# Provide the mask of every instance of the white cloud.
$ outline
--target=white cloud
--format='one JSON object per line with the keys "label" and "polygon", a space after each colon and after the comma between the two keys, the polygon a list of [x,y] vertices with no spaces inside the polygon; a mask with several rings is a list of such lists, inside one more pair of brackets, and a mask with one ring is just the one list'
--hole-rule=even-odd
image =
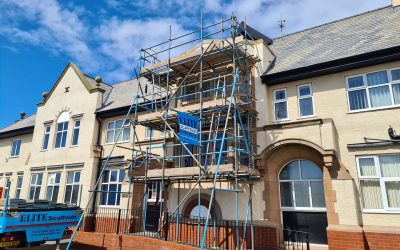
{"label": "white cloud", "polygon": [[[286,34],[383,6],[382,0],[370,0],[366,1],[352,0],[323,1],[317,0],[283,0],[279,1],[269,0],[235,0],[231,1],[213,0],[205,0],[201,2],[182,0],[171,0],[167,1],[155,0],[148,1],[140,0],[135,1],[125,0],[106,0],[106,4],[90,10],[71,3],[64,5],[56,0],[14,0],[6,1],[0,0],[0,35],[10,40],[12,44],[28,44],[44,48],[56,55],[65,55],[73,61],[77,62],[84,72],[94,75],[102,75],[105,80],[112,82],[123,80],[133,76],[133,69],[137,63],[139,48],[148,47],[168,39],[169,35],[169,26],[172,26],[173,36],[179,35],[199,26],[201,11],[206,19],[204,23],[209,23],[214,20],[218,21],[222,17],[228,17],[233,13],[238,16],[240,20],[247,19],[247,23],[272,38],[279,35],[278,21],[281,15],[286,19]],[[110,16],[110,12],[118,16]]]}

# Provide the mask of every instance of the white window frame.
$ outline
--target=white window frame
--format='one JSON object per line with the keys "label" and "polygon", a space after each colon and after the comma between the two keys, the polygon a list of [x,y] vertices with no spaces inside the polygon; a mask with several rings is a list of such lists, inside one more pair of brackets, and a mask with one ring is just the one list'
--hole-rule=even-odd
{"label": "white window frame", "polygon": [[[48,172],[48,177],[46,189],[46,199],[47,199],[49,189],[47,188],[52,187],[51,191],[51,195],[50,198],[52,198],[47,200],[51,201],[53,200],[55,186],[56,187],[58,187],[58,191],[56,199],[56,203],[57,202],[59,195],[60,191],[61,173],[62,172],[50,172],[49,174]],[[57,177],[57,176],[58,173],[60,175],[58,184],[56,181]],[[51,183],[51,181],[54,176],[54,183]]]}
{"label": "white window frame", "polygon": [[[274,114],[274,120],[277,121],[284,121],[289,120],[289,116],[288,101],[287,91],[286,88],[281,88],[283,89],[278,89],[273,91],[273,98],[274,104],[273,102]],[[279,103],[283,103],[281,102],[285,102],[286,106],[287,113],[287,117],[286,118],[278,119],[277,120],[275,104]],[[276,92],[280,92],[278,91],[284,91],[285,93],[285,99],[276,100]]]}
{"label": "white window frame", "polygon": [[[51,130],[51,126],[52,125],[48,124],[44,126],[44,133],[42,145],[42,151],[47,151],[49,146]],[[44,147],[45,145],[46,140],[46,136],[48,137],[47,141],[46,148]],[[47,128],[49,129],[47,132]]]}
{"label": "white window frame", "polygon": [[[19,157],[22,143],[22,140],[20,139],[14,139],[11,144],[11,147],[10,158],[14,158]],[[16,143],[15,149],[14,147],[14,143]]]}
{"label": "white window frame", "polygon": [[[313,207],[312,199],[311,182],[322,182],[323,185],[323,178],[321,179],[294,179],[282,180],[279,178],[281,171],[290,163],[294,161],[290,162],[286,163],[279,173],[278,175],[279,189],[279,202],[281,209],[281,211],[293,211],[314,212],[321,212],[326,211],[326,200],[325,203],[325,207]],[[296,182],[308,182],[308,192],[309,202],[310,206],[306,207],[301,207],[296,205],[296,196],[294,187],[295,187],[294,183]],[[283,182],[287,183],[291,183],[291,191],[293,202],[293,207],[282,206],[281,199],[281,187],[280,183],[284,183]],[[296,159],[296,160],[299,164],[298,163],[299,173],[300,178],[302,174],[301,172],[300,161],[306,159]]]}
{"label": "white window frame", "polygon": [[[75,119],[73,122],[73,131],[72,135],[71,146],[78,146],[79,142],[80,131],[81,123],[81,119]],[[78,137],[76,143],[74,143],[75,134],[78,133]],[[77,127],[76,123],[79,122],[79,124]]]}
{"label": "white window frame", "polygon": [[[69,123],[70,122],[67,121],[63,122],[57,123],[56,128],[56,132],[54,148],[65,148],[67,145],[67,139],[68,133]],[[58,134],[61,134],[60,140],[60,144],[61,145],[57,146],[57,138]],[[58,128],[58,124],[59,125],[62,124],[62,128],[59,132]],[[65,135],[65,144],[63,147],[62,142]],[[67,124],[67,128],[65,128],[65,124]]]}
{"label": "white window frame", "polygon": [[16,189],[15,193],[15,197],[16,199],[20,199],[21,195],[22,187],[23,179],[23,175],[18,175],[17,178]]}
{"label": "white window frame", "polygon": [[[161,201],[161,182],[159,181],[152,181],[154,182],[149,182],[148,187],[148,202],[157,202],[157,194],[158,196],[158,201]],[[156,198],[153,198],[154,194]],[[157,193],[158,191],[158,195]]]}
{"label": "white window frame", "polygon": [[[81,171],[68,171],[66,177],[66,185],[64,193],[64,203],[70,204],[74,204],[79,205],[80,203],[81,188],[81,184],[80,184],[82,176]],[[78,189],[78,192],[76,204],[72,202],[73,192],[75,189],[77,185]],[[71,190],[70,197],[66,197],[67,195],[67,186],[71,186]],[[68,176],[69,174],[73,174],[72,182],[70,183],[68,183]],[[77,183],[75,180],[76,174],[79,173],[80,175],[79,180]]]}
{"label": "white window frame", "polygon": [[[313,89],[311,83],[307,83],[309,84],[305,84],[297,86],[297,90],[298,104],[298,114],[300,118],[305,118],[314,117],[315,115],[315,110],[313,94]],[[300,100],[305,99],[309,99],[307,98],[311,98],[312,105],[313,111],[314,112],[310,115],[301,116],[301,111]],[[308,95],[301,96],[300,93],[300,88],[304,87],[307,86],[310,88],[310,94]]]}
{"label": "white window frame", "polygon": [[[99,195],[106,195],[106,204],[104,205],[101,204],[101,201],[102,197],[100,197],[99,202],[99,207],[104,207],[119,208],[121,204],[121,193],[122,191],[123,179],[120,183],[120,175],[123,171],[125,178],[125,170],[123,169],[109,169],[104,172],[103,175],[104,176],[106,171],[109,171],[108,179],[107,182],[103,182],[103,178],[102,176],[101,191],[103,187],[103,186],[107,186],[107,191],[110,191],[110,185],[117,185],[117,191],[118,189],[118,185],[121,185],[121,187],[119,191],[120,192],[115,194],[118,196],[119,196],[119,204],[117,204],[118,202],[118,197],[116,197],[114,205],[108,205],[109,193],[107,192],[102,193]],[[117,176],[116,181],[111,181],[111,172],[113,171],[117,171]]]}
{"label": "white window frame", "polygon": [[[390,208],[388,205],[385,182],[396,181],[400,181],[400,177],[381,177],[381,169],[379,161],[379,156],[383,156],[400,155],[398,154],[382,154],[380,155],[374,155],[356,156],[356,162],[359,186],[359,191],[361,195],[360,199],[361,207],[363,212],[394,213],[400,213],[400,208]],[[380,187],[381,191],[381,195],[383,207],[382,209],[373,209],[369,208],[365,209],[363,202],[363,194],[361,188],[361,180],[379,180]],[[361,175],[359,159],[372,158],[374,159],[375,171],[376,175],[372,176],[363,176]]]}
{"label": "white window frame", "polygon": [[[146,127],[145,130],[145,139],[147,139],[147,140],[155,138],[154,134],[154,130],[151,128]],[[151,134],[149,137],[149,133]]]}
{"label": "white window frame", "polygon": [[[30,185],[29,184],[28,196],[28,200],[33,201],[35,200],[36,193],[38,190],[39,188],[39,192],[38,199],[40,199],[41,185],[42,187],[43,177],[43,173],[33,173],[35,174],[31,174]],[[33,186],[35,188],[34,191],[32,199],[30,199],[30,191]],[[36,176],[36,180],[35,183],[32,182],[33,176]],[[38,180],[40,175],[41,176],[41,180],[40,184],[38,184]]]}
{"label": "white window frame", "polygon": [[[106,144],[113,144],[116,142],[116,138],[118,135],[118,133],[119,129],[115,128],[116,123],[119,121],[121,121],[121,123],[123,123],[124,119],[119,119],[111,121],[110,120],[107,124],[106,131]],[[122,127],[121,125],[122,132],[120,136],[120,140],[116,143],[120,143],[129,142],[130,140],[130,127],[131,121],[129,117],[125,122],[127,124],[122,124]],[[122,140],[123,137],[124,139],[124,134],[125,132],[124,128],[129,128],[129,139],[127,140]],[[113,140],[109,142],[108,139],[109,139],[108,137],[109,131],[113,131]],[[114,127],[113,129],[109,129],[109,127],[111,123],[114,123]]]}
{"label": "white window frame", "polygon": [[[384,109],[394,107],[400,107],[400,104],[395,104],[394,101],[393,85],[400,84],[400,80],[393,80],[392,77],[391,71],[394,70],[400,70],[400,66],[395,68],[383,69],[364,73],[362,74],[353,75],[345,77],[346,83],[346,91],[348,108],[348,112],[351,113],[355,113],[364,111]],[[369,91],[370,89],[378,87],[382,87],[383,86],[388,86],[389,90],[391,104],[386,106],[376,107],[375,108],[371,107],[371,103]],[[352,110],[350,109],[350,105],[349,92],[352,91],[360,90],[364,90],[365,88],[367,100],[367,108],[363,109],[358,109]],[[367,74],[375,73],[385,71],[387,75],[388,79],[388,83],[378,85],[374,86],[368,86],[367,79]],[[363,86],[354,87],[350,88],[348,80],[355,77],[359,77],[360,75],[363,79]]]}

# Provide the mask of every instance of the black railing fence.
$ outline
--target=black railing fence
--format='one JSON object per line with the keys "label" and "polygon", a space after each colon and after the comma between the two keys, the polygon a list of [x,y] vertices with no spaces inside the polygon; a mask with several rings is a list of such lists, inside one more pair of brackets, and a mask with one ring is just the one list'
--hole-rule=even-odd
{"label": "black railing fence", "polygon": [[284,243],[285,249],[296,249],[294,250],[303,249],[310,250],[310,237],[311,233],[300,231],[293,230],[289,229],[283,229]]}
{"label": "black railing fence", "polygon": [[[201,245],[206,219],[195,217],[185,217],[181,214],[164,212],[160,214],[159,209],[135,210],[112,208],[100,208],[89,209],[85,214],[84,222],[80,229],[87,232],[113,233],[118,234],[126,234],[157,238],[168,241],[172,241],[199,247]],[[237,223],[233,220],[223,220],[210,218],[209,224],[205,240],[205,248],[232,249],[278,249],[282,247],[281,242],[281,231],[274,227],[256,225],[251,227],[249,222],[247,223],[241,221]],[[283,232],[285,249],[309,249],[309,233],[285,229]]]}

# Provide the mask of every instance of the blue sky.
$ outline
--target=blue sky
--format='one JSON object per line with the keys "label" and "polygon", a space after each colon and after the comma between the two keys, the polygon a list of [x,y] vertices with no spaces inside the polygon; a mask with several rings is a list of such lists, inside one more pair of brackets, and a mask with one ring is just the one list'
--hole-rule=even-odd
{"label": "blue sky", "polygon": [[84,73],[93,76],[101,75],[106,83],[113,83],[132,78],[139,49],[167,40],[170,24],[174,35],[178,35],[199,27],[201,12],[205,23],[211,23],[223,17],[228,17],[233,13],[241,19],[246,18],[248,24],[272,38],[279,36],[278,20],[282,16],[286,21],[285,35],[290,33],[391,4],[389,0],[333,0],[234,0],[230,1],[216,0],[152,0],[148,1],[136,0],[83,0],[71,1],[49,0],[0,0],[0,128],[6,126],[19,118],[19,112],[24,111],[29,115],[36,112],[36,105],[41,99],[41,94],[50,89],[69,61],[76,63]]}

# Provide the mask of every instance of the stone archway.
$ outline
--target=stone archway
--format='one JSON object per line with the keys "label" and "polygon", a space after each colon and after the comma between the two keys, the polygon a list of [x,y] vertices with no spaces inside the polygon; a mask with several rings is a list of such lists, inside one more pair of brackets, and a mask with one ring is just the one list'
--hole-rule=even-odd
{"label": "stone archway", "polygon": [[[201,194],[200,197],[200,205],[199,203],[198,196],[194,195],[190,198],[188,200],[183,207],[183,209],[182,213],[184,217],[190,217],[193,210],[199,206],[206,208],[208,210],[209,205],[210,195],[206,194]],[[211,208],[211,213],[210,211],[211,218],[213,218],[215,213],[217,219],[222,217],[222,212],[216,200],[215,202]]]}
{"label": "stone archway", "polygon": [[329,170],[334,164],[334,152],[331,150],[325,150],[310,142],[298,139],[278,141],[266,148],[262,153],[262,164],[264,167],[264,178],[265,190],[263,195],[265,202],[264,218],[276,225],[282,228],[282,218],[280,201],[279,182],[279,174],[282,168],[292,161],[300,159],[309,161],[311,162],[320,168],[323,174],[323,183],[326,206],[326,211],[328,220],[328,224],[338,224],[338,216],[335,212],[334,205],[335,199],[335,194],[332,188],[331,176],[330,175]]}

